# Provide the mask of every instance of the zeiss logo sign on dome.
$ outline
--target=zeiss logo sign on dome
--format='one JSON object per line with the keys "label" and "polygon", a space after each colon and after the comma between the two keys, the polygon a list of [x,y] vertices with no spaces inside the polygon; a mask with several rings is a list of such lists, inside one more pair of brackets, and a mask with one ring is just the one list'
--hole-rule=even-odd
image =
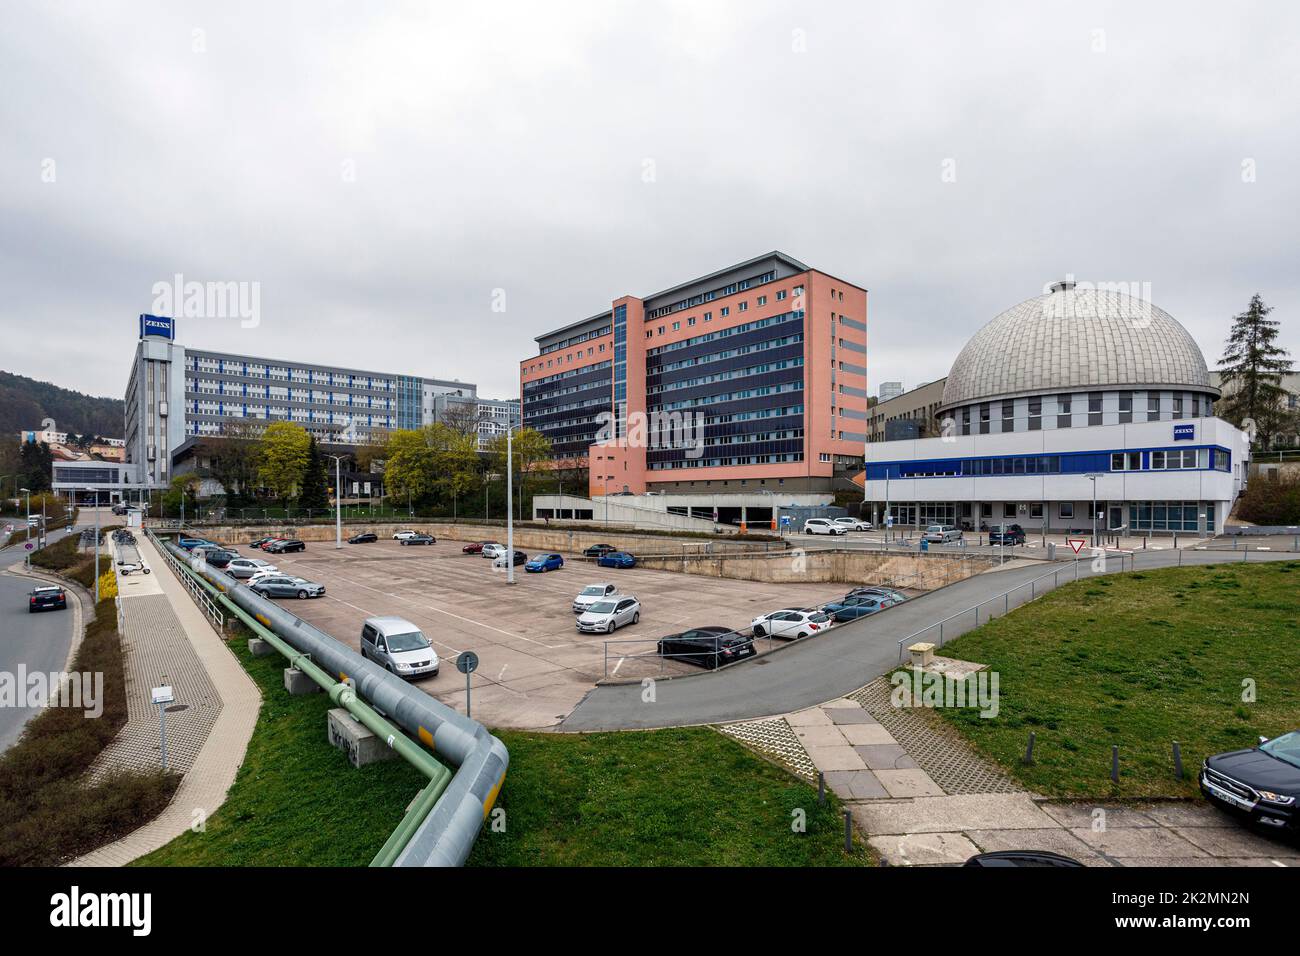
{"label": "zeiss logo sign on dome", "polygon": [[140,337],[151,336],[158,336],[173,340],[175,339],[174,319],[170,317],[165,317],[142,313],[139,317],[140,327]]}

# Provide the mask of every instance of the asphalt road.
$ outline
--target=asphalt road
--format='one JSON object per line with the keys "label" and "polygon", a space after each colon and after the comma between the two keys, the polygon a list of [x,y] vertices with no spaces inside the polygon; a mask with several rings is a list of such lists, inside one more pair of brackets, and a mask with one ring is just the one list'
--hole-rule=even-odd
{"label": "asphalt road", "polygon": [[[34,586],[34,580],[7,573],[0,573],[0,673],[7,675],[5,680],[15,679],[21,665],[27,673],[60,671],[64,669],[73,634],[74,612],[70,598],[68,610],[33,613],[28,612],[27,592]],[[7,750],[19,737],[26,722],[38,712],[39,708],[0,706],[0,752]],[[11,562],[17,550],[9,550],[4,555],[6,565]]]}
{"label": "asphalt road", "polygon": [[[845,695],[893,668],[899,661],[899,642],[920,629],[1059,568],[1061,584],[1074,579],[1074,562],[1036,563],[1030,566],[987,572],[863,619],[841,625],[820,636],[720,671],[655,682],[653,702],[644,700],[646,689],[639,684],[599,685],[591,691],[557,729],[564,731],[620,730],[693,725],[757,718],[794,712]],[[1180,561],[1179,551],[1149,551],[1136,555],[1137,570],[1175,565]],[[1209,564],[1241,560],[1219,552],[1183,550],[1180,560],[1185,564]],[[946,640],[975,627],[975,615],[967,613],[944,627]],[[1248,561],[1297,560],[1296,553],[1248,552]],[[1010,608],[1029,598],[1030,587],[1010,597]],[[1079,577],[1092,576],[1090,561],[1079,561]],[[914,639],[938,643],[936,631]],[[1107,573],[1120,571],[1120,561],[1111,558]],[[1123,570],[1132,568],[1126,557]]]}

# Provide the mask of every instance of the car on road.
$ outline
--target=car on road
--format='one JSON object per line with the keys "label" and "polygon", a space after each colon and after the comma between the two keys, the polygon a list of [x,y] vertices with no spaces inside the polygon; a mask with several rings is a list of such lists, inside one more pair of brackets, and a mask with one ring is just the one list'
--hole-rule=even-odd
{"label": "car on road", "polygon": [[557,553],[547,553],[535,557],[526,563],[524,567],[526,572],[543,572],[560,569],[564,564],[563,557]]}
{"label": "car on road", "polygon": [[296,539],[283,539],[274,542],[266,547],[266,553],[279,554],[305,551],[306,547],[303,541]]}
{"label": "car on road", "polygon": [[436,677],[439,672],[439,659],[430,642],[414,624],[402,618],[393,616],[377,616],[364,620],[360,638],[360,655],[403,678]]}
{"label": "car on road", "polygon": [[665,636],[658,641],[658,652],[663,657],[682,661],[711,669],[745,658],[755,656],[753,641],[724,626],[704,626]]}
{"label": "car on road", "polygon": [[238,579],[250,579],[256,574],[266,572],[277,572],[278,568],[269,562],[258,558],[239,557],[231,560],[225,569],[226,573]]}
{"label": "car on road", "polygon": [[481,554],[485,546],[491,542],[471,542],[462,547],[462,552],[466,554]]}
{"label": "car on road", "polygon": [[62,587],[55,585],[38,585],[29,592],[29,613],[46,610],[67,609],[66,593]]}
{"label": "car on road", "polygon": [[593,558],[599,558],[617,549],[613,545],[602,543],[598,543],[588,547],[582,552],[584,557]]}
{"label": "car on road", "polygon": [[494,559],[506,554],[506,548],[501,544],[494,542],[488,542],[482,544],[480,551],[481,557]]}
{"label": "car on road", "polygon": [[598,566],[621,569],[631,568],[636,566],[636,558],[631,554],[627,552],[615,551],[611,551],[598,558],[596,562]]}
{"label": "car on road", "polygon": [[404,546],[409,545],[432,545],[436,543],[436,538],[430,534],[424,533],[416,533],[399,541],[399,544]]}
{"label": "car on road", "polygon": [[[519,566],[528,563],[528,557],[526,553],[517,549],[513,555],[512,566]],[[503,550],[501,554],[493,560],[492,567],[507,568],[507,559],[506,552]]]}
{"label": "car on road", "polygon": [[1256,746],[1212,755],[1205,759],[1198,781],[1202,792],[1208,800],[1251,823],[1269,831],[1284,832],[1293,837],[1300,834],[1300,816],[1297,812],[1297,803],[1300,799],[1300,729],[1269,739],[1261,736]]}
{"label": "car on road", "polygon": [[831,519],[823,518],[810,518],[805,520],[803,527],[803,534],[847,535],[848,529],[840,525],[835,524]]}
{"label": "car on road", "polygon": [[824,606],[823,610],[837,622],[845,622],[876,613],[891,605],[887,598],[882,595],[867,595],[851,595],[837,601],[831,602]]}
{"label": "car on road", "polygon": [[845,597],[866,596],[876,596],[884,598],[882,602],[886,607],[905,602],[908,597],[901,592],[891,588],[880,586],[863,586],[849,591]]}
{"label": "car on road", "polygon": [[753,637],[769,636],[794,639],[806,637],[829,628],[833,623],[829,615],[817,609],[782,609],[755,618],[750,626]]}
{"label": "car on road", "polygon": [[1026,541],[1026,534],[1023,528],[1017,524],[1002,526],[989,532],[989,545],[1024,545]]}
{"label": "car on road", "polygon": [[850,517],[839,517],[832,520],[833,524],[846,528],[849,531],[869,531],[873,529],[871,522],[856,518]]}
{"label": "car on road", "polygon": [[378,541],[378,537],[375,533],[367,532],[362,532],[351,536],[348,540],[348,544],[353,544],[374,543]]}
{"label": "car on road", "polygon": [[413,536],[420,532],[405,529],[396,531],[392,536],[393,541],[394,540],[400,541]]}
{"label": "car on road", "polygon": [[933,524],[928,526],[922,537],[926,543],[945,543],[962,539],[962,530],[954,525],[942,524]]}
{"label": "car on road", "polygon": [[573,600],[572,609],[575,613],[580,614],[596,603],[617,593],[617,585],[607,582],[587,585]]}
{"label": "car on road", "polygon": [[639,620],[640,604],[634,596],[615,595],[594,604],[578,616],[576,623],[577,631],[585,633],[612,633],[619,627],[629,624],[636,624]]}
{"label": "car on road", "polygon": [[321,597],[325,594],[325,585],[308,581],[300,577],[278,574],[266,574],[258,577],[250,583],[250,589],[265,597],[294,597],[302,599]]}

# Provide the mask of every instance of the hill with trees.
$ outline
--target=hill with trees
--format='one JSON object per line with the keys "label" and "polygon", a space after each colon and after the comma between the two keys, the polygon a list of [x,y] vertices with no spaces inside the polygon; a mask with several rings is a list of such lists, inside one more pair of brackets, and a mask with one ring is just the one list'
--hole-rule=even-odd
{"label": "hill with trees", "polygon": [[98,435],[104,437],[124,437],[124,403],[122,399],[92,396],[0,370],[0,434],[10,434],[16,437],[21,430],[40,429],[44,418],[54,419],[59,431],[80,435]]}

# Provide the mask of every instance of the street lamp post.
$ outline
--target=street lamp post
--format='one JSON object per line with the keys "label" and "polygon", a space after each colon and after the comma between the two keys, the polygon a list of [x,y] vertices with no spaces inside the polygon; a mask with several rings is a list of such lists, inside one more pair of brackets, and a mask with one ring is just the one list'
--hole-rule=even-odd
{"label": "street lamp post", "polygon": [[512,426],[507,426],[507,460],[506,464],[507,522],[506,564],[507,568],[507,583],[511,585],[515,584],[514,571],[513,520],[513,490],[512,486],[513,466],[513,457],[512,442],[513,430]]}
{"label": "street lamp post", "polygon": [[[30,546],[31,528],[31,522],[30,489],[26,488],[19,488],[19,494],[26,493],[27,498],[26,511],[27,518],[26,533],[26,544]],[[30,571],[30,558],[31,552],[30,547],[25,548],[25,565],[27,570]]]}
{"label": "street lamp post", "polygon": [[1103,476],[1099,473],[1089,473],[1085,475],[1092,483],[1092,547],[1097,548],[1097,533],[1096,480]]}
{"label": "street lamp post", "polygon": [[340,462],[342,456],[334,455],[326,455],[334,459],[336,467],[335,495],[336,509],[336,549],[342,549],[341,530],[341,502],[342,488],[340,478]]}

